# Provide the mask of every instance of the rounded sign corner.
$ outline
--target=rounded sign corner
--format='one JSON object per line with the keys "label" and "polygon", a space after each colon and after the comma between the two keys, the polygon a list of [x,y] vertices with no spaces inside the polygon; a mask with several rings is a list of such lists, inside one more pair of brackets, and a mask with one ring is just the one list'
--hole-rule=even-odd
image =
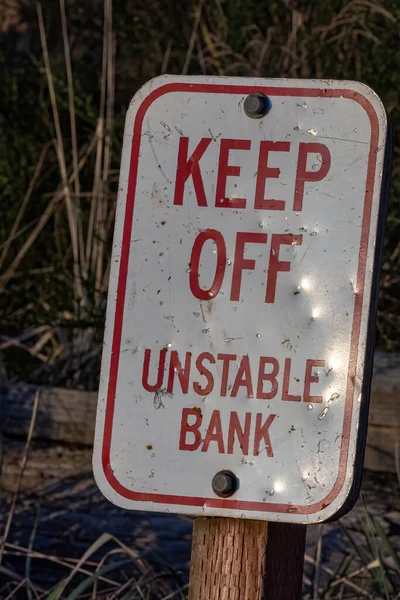
{"label": "rounded sign corner", "polygon": [[352,90],[358,93],[370,101],[371,101],[371,98],[379,105],[382,115],[385,114],[386,116],[386,110],[384,106],[383,102],[377,92],[367,84],[361,81],[353,80],[346,80],[346,83],[350,86]]}
{"label": "rounded sign corner", "polygon": [[92,458],[92,468],[93,476],[97,486],[105,498],[109,500],[114,503],[115,491],[109,482],[106,476],[103,463],[102,456],[98,457],[98,454],[101,454],[101,447],[95,442],[93,455]]}
{"label": "rounded sign corner", "polygon": [[145,102],[147,108],[151,101],[160,95],[160,88],[164,88],[172,84],[178,78],[175,76],[166,74],[162,74],[154,77],[143,84],[135,93],[130,101],[126,115],[125,122],[128,123],[131,128],[131,124],[141,105]]}

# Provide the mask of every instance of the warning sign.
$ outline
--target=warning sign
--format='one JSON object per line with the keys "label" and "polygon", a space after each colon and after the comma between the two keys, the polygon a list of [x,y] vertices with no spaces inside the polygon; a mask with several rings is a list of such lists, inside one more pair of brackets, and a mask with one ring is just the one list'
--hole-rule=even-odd
{"label": "warning sign", "polygon": [[368,407],[370,357],[383,208],[382,196],[387,128],[385,112],[377,96],[361,83],[324,80],[280,80],[162,76],[146,84],[134,97],[126,118],[95,443],[94,470],[99,487],[110,500],[125,508],[314,523],[339,513],[353,494],[361,465]]}

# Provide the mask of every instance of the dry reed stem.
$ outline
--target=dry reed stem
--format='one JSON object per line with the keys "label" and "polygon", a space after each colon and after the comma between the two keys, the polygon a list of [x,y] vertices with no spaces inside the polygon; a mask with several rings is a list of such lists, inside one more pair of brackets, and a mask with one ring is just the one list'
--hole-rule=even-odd
{"label": "dry reed stem", "polygon": [[[348,576],[344,576],[341,581],[343,585],[347,586],[356,591],[363,596],[365,596],[369,598],[372,598],[368,591],[355,584],[351,581],[349,580]],[[334,571],[331,569],[325,566],[321,567],[326,573],[330,575],[334,575]]]}
{"label": "dry reed stem", "polygon": [[92,198],[86,244],[86,260],[92,274],[96,271],[98,244],[98,235],[99,221],[101,220],[102,200],[103,191],[102,186],[102,171],[105,129],[105,112],[107,85],[108,39],[110,13],[110,0],[104,0],[103,37],[102,68],[100,84],[100,96],[99,115],[96,130],[97,141],[96,148],[96,156],[92,194]]}
{"label": "dry reed stem", "polygon": [[88,266],[88,270],[91,263],[95,232],[95,220],[100,193],[98,183],[100,177],[101,163],[102,144],[104,125],[104,121],[102,116],[103,88],[103,77],[102,82],[100,96],[100,111],[95,133],[96,147],[96,155],[93,185],[91,195],[91,200],[89,218],[86,241],[86,263]]}
{"label": "dry reed stem", "polygon": [[27,590],[28,590],[32,591],[36,599],[36,600],[40,600],[40,597],[38,593],[39,590],[42,591],[38,586],[34,586],[32,582],[28,579],[26,583],[27,583]]}
{"label": "dry reed stem", "polygon": [[179,593],[183,593],[182,592],[187,590],[189,586],[189,584],[185,584],[180,588],[172,592],[163,598],[162,600],[170,600]]}
{"label": "dry reed stem", "polygon": [[65,7],[65,0],[59,0],[60,4],[60,10],[65,61],[68,87],[68,99],[70,122],[71,135],[72,157],[73,169],[77,174],[74,183],[74,191],[76,208],[79,255],[80,263],[83,277],[85,278],[87,268],[84,251],[83,227],[82,224],[79,199],[80,197],[80,184],[78,166],[78,151],[76,127],[75,102],[74,95],[74,88],[68,35],[67,22]]}
{"label": "dry reed stem", "polygon": [[33,175],[19,211],[13,225],[9,235],[5,243],[0,259],[0,271],[6,259],[11,244],[15,236],[30,198],[36,185],[38,179],[46,156],[50,146],[50,142],[43,147]]}
{"label": "dry reed stem", "polygon": [[[132,590],[133,587],[137,585],[136,577],[132,577],[118,588],[118,590],[111,595],[107,600],[115,600],[120,596],[122,592],[126,591],[127,589]],[[96,600],[97,588],[98,587],[94,586],[92,596],[92,600]]]}
{"label": "dry reed stem", "polygon": [[273,29],[272,27],[268,27],[259,55],[258,65],[256,71],[256,76],[261,77],[263,74],[263,67],[271,41],[272,37]]}
{"label": "dry reed stem", "polygon": [[[122,553],[121,552],[121,548],[114,548],[105,554],[101,559],[96,566],[95,574],[96,573],[98,573],[103,567],[107,559],[111,556]],[[92,593],[92,600],[96,600],[97,596],[97,578],[94,582]],[[117,594],[119,594],[121,590],[119,587]],[[151,568],[146,570],[151,572]]]}
{"label": "dry reed stem", "polygon": [[[38,222],[40,218],[35,218],[22,227],[21,228],[21,229],[14,233],[12,236],[10,234],[6,241],[1,244],[0,245],[0,249],[2,249],[7,245],[8,241],[12,242],[22,235]],[[53,193],[51,193],[52,197]]]}
{"label": "dry reed stem", "polygon": [[0,344],[0,351],[5,349],[8,347],[12,346],[16,343],[20,343],[29,339],[48,330],[50,326],[46,325],[42,325],[37,327],[26,330],[18,336],[7,339]]}
{"label": "dry reed stem", "polygon": [[314,600],[318,600],[318,592],[320,577],[321,566],[322,550],[322,541],[323,535],[322,524],[319,527],[319,533],[316,548],[316,554],[314,571],[313,592],[313,596]]}
{"label": "dry reed stem", "polygon": [[89,557],[99,550],[100,548],[113,539],[113,536],[107,533],[104,533],[95,540],[82,556],[78,562],[73,568],[68,576],[64,580],[58,590],[58,593],[55,595],[54,600],[58,600],[66,587],[74,576],[79,570]]}
{"label": "dry reed stem", "polygon": [[41,2],[36,3],[42,51],[52,110],[57,143],[56,147],[58,160],[67,212],[74,264],[73,268],[74,272],[74,290],[79,303],[83,298],[83,294],[79,263],[79,252],[77,228],[77,221],[68,183],[67,169],[57,103],[47,44]]}
{"label": "dry reed stem", "polygon": [[329,588],[333,588],[342,583],[345,583],[347,580],[362,574],[372,569],[379,567],[379,562],[376,558],[368,564],[359,568],[345,576],[339,578],[333,581],[329,586]]}
{"label": "dry reed stem", "polygon": [[[74,88],[72,72],[71,59],[69,45],[67,26],[67,21],[65,7],[65,0],[59,0],[60,4],[60,11],[62,28],[62,32],[67,79],[68,89],[68,100],[70,121],[71,137],[72,153],[73,169],[77,172],[78,162],[77,138],[76,127],[75,105],[74,96]],[[79,177],[76,177],[74,184],[75,197],[79,197],[80,191],[80,184]]]}
{"label": "dry reed stem", "polygon": [[[352,582],[349,578],[356,576],[360,570],[358,570],[349,575],[341,577],[339,580],[335,580],[330,584],[329,588],[333,588],[340,583],[351,588],[358,592],[362,596],[364,596],[370,599],[375,598],[369,594],[369,592]],[[322,565],[322,570],[330,576],[334,576],[335,572],[327,566]],[[305,556],[305,561],[315,565],[316,561],[306,553]],[[375,568],[375,562],[377,561],[373,561],[362,569],[369,570]],[[313,600],[318,598],[313,591]]]}
{"label": "dry reed stem", "polygon": [[212,60],[212,63],[220,76],[224,76],[226,74],[221,62],[219,58],[223,56],[223,54],[219,53],[216,49],[212,36],[209,31],[206,24],[202,21],[200,25],[201,32],[207,47],[209,53]]}
{"label": "dry reed stem", "polygon": [[[33,230],[13,261],[5,273],[0,278],[0,293],[3,292],[8,282],[14,275],[17,268],[24,257],[37,238],[40,233],[53,213],[58,202],[64,198],[64,190],[60,190],[54,194],[52,199],[46,208],[34,230]],[[72,173],[69,179],[69,183],[72,183],[77,175],[83,167],[94,148],[96,140],[95,136],[94,136],[83,154],[78,164],[78,170]]]}
{"label": "dry reed stem", "polygon": [[32,356],[37,356],[39,353],[49,341],[53,338],[55,333],[55,329],[54,328],[50,328],[44,333],[32,348],[30,348],[30,352]]}
{"label": "dry reed stem", "polygon": [[13,570],[7,568],[1,565],[0,566],[0,574],[6,575],[8,577],[13,581],[21,581],[23,578],[19,575]]}
{"label": "dry reed stem", "polygon": [[27,579],[25,578],[17,584],[17,586],[3,599],[6,600],[10,600],[11,598],[15,598],[15,593],[22,587],[26,585],[27,581]]}
{"label": "dry reed stem", "polygon": [[189,72],[188,71],[194,47],[201,18],[203,5],[204,5],[204,0],[200,0],[198,5],[195,10],[195,18],[191,35],[184,63],[182,70],[182,74],[185,75]]}
{"label": "dry reed stem", "polygon": [[20,489],[27,461],[29,449],[35,425],[40,395],[38,390],[35,395],[31,419],[28,433],[23,456],[19,476],[15,493],[14,492],[12,503],[9,511],[4,533],[0,543],[0,566],[2,562],[5,549],[5,545],[8,537]]}
{"label": "dry reed stem", "polygon": [[54,211],[56,205],[59,200],[63,198],[64,192],[55,194],[55,195],[44,211],[38,223],[25,242],[15,258],[5,273],[0,278],[0,293],[4,290],[9,280],[13,275],[22,260],[44,227]]}
{"label": "dry reed stem", "polygon": [[[74,568],[74,563],[78,563],[79,559],[66,559],[68,558],[61,559],[54,555],[49,555],[36,551],[28,551],[30,550],[16,544],[6,543],[6,547],[12,549],[16,549],[16,552],[10,552],[6,550],[4,554],[20,556],[27,556],[55,563],[70,569]],[[99,576],[99,580],[112,585],[118,585],[118,582],[107,577],[103,576]],[[78,571],[83,574],[89,576],[94,575],[92,571],[79,567]],[[98,563],[90,563],[95,567]],[[88,560],[85,564],[89,564]]]}
{"label": "dry reed stem", "polygon": [[101,188],[101,195],[98,203],[97,234],[97,251],[95,273],[95,294],[94,301],[96,307],[101,299],[100,289],[103,277],[104,253],[106,234],[106,229],[105,225],[107,220],[108,206],[108,183],[111,159],[111,149],[112,131],[114,107],[114,71],[115,49],[115,37],[112,30],[112,0],[105,0],[104,31],[104,42],[107,49],[105,59],[106,100],[105,105],[105,121],[102,176],[100,184]]}
{"label": "dry reed stem", "polygon": [[172,41],[170,40],[167,45],[166,51],[165,51],[163,60],[161,68],[161,74],[165,74],[167,72],[169,60],[171,54],[172,46]]}
{"label": "dry reed stem", "polygon": [[116,45],[115,35],[112,28],[113,24],[112,17],[112,0],[105,0],[108,7],[107,22],[107,92],[106,115],[105,140],[103,172],[103,182],[106,183],[108,181],[111,163],[111,148],[114,111],[114,98],[115,92],[114,69]]}

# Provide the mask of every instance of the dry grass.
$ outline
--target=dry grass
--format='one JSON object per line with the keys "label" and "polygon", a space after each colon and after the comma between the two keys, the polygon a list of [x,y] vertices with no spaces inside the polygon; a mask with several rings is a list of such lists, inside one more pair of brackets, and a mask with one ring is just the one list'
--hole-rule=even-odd
{"label": "dry grass", "polygon": [[[59,0],[59,18],[61,26],[62,52],[66,80],[68,120],[60,118],[60,100],[57,96],[52,58],[48,48],[46,16],[39,1],[36,5],[45,77],[55,137],[44,145],[30,184],[8,236],[0,246],[0,293],[10,298],[19,298],[24,289],[21,276],[38,278],[41,274],[56,279],[67,300],[73,288],[73,300],[55,314],[48,297],[52,295],[47,283],[37,302],[42,324],[48,312],[49,318],[46,331],[30,328],[24,342],[25,330],[11,336],[4,333],[0,340],[3,348],[12,346],[26,352],[38,362],[30,377],[55,383],[96,387],[106,295],[110,264],[110,252],[116,196],[116,171],[112,169],[112,147],[115,106],[116,36],[114,28],[112,0],[104,0],[101,70],[98,93],[98,114],[91,141],[82,143],[78,134],[75,86],[70,44],[68,7],[63,0]],[[265,75],[272,61],[274,71],[290,77],[322,76],[332,70],[335,62],[341,62],[342,76],[346,77],[349,64],[354,66],[356,75],[360,77],[365,64],[362,48],[365,40],[373,47],[380,48],[383,25],[396,23],[396,16],[379,0],[353,0],[343,3],[342,8],[322,23],[320,13],[312,3],[286,1],[285,22],[272,11],[269,24],[262,29],[259,24],[243,24],[238,31],[243,41],[240,47],[233,43],[227,7],[218,0],[197,0],[189,10],[191,21],[186,50],[177,69],[174,39],[167,40],[165,51],[159,57],[158,72],[174,70],[224,75]],[[400,325],[397,294],[400,281],[400,243],[396,243],[386,255],[384,263],[379,321],[380,341],[388,347],[396,347],[397,342],[390,336],[393,328]],[[28,202],[49,170],[58,169],[59,183],[34,223],[25,223]],[[56,267],[51,259],[39,269],[25,269],[33,261],[38,247],[42,248],[50,226],[54,231],[48,252],[56,253],[63,265]],[[32,309],[31,303],[11,300],[17,308],[8,312],[8,322],[24,322]],[[57,382],[56,368],[65,375]],[[395,177],[400,176],[396,162]],[[90,353],[94,359],[85,361]],[[387,107],[393,111],[396,105]]]}
{"label": "dry grass", "polygon": [[[58,518],[83,509],[81,500],[74,502],[68,489],[63,490],[60,499],[63,510],[58,515],[59,507],[53,507],[53,500],[59,492],[57,487],[48,490],[50,511],[45,517],[41,517],[41,503],[46,502],[46,492],[41,492],[39,496],[33,496],[30,500],[19,492],[28,458],[40,399],[37,393],[35,400],[19,473],[17,487],[10,504],[0,542],[0,598],[26,597],[44,600],[102,599],[107,600],[186,600],[187,587],[184,576],[164,563],[148,560],[138,551],[112,534],[113,522],[108,522],[106,531],[94,539],[79,558],[67,554],[74,546],[67,532],[58,554],[36,549],[43,544],[43,531],[40,535],[42,542],[35,540],[39,536],[40,525],[43,520],[56,524]],[[303,600],[351,600],[357,598],[366,598],[370,600],[395,600],[400,595],[400,553],[393,539],[387,532],[383,521],[370,515],[365,504],[365,517],[349,526],[344,518],[342,525],[342,541],[340,547],[332,552],[329,525],[320,525],[313,554],[310,546],[305,557],[306,564],[303,582]],[[13,521],[27,510],[29,503],[33,503],[35,516],[29,537],[29,543],[25,546],[15,541],[17,531],[12,531]],[[54,531],[54,535],[64,539],[63,532]],[[65,505],[66,497],[71,501]]]}
{"label": "dry grass", "polygon": [[[0,247],[0,293],[5,293],[12,288],[19,276],[19,268],[36,252],[36,246],[53,219],[55,231],[55,242],[60,254],[72,254],[72,260],[65,264],[65,272],[61,274],[67,288],[72,282],[74,297],[74,307],[73,312],[66,310],[59,317],[61,321],[91,320],[93,314],[104,313],[104,299],[108,284],[109,264],[110,258],[105,244],[110,239],[115,208],[115,194],[110,189],[110,177],[116,177],[111,171],[111,151],[113,127],[114,107],[115,37],[112,21],[112,0],[104,0],[103,60],[100,84],[100,105],[96,128],[91,142],[78,147],[73,77],[68,36],[68,21],[64,0],[60,0],[60,15],[68,93],[69,129],[66,123],[61,121],[50,56],[46,36],[46,25],[41,3],[36,4],[44,68],[50,100],[55,134],[55,139],[44,146],[29,187],[8,237]],[[93,340],[98,330],[90,326],[74,329],[72,338],[60,334],[60,330],[50,325],[46,328],[30,328],[14,337],[4,336],[0,339],[0,348],[18,347],[46,365],[52,365],[58,360],[70,361],[76,370],[77,362],[74,358],[93,352]],[[46,166],[46,158],[53,147],[56,154],[60,179],[59,187],[50,197],[46,207],[27,236],[23,234],[23,216],[43,170]],[[83,191],[80,181],[80,174],[87,164],[94,161],[91,191]],[[64,236],[62,202],[64,206],[70,242],[65,250],[59,245]],[[30,305],[18,309],[20,318],[31,309]],[[69,145],[72,164],[68,164],[65,147]],[[20,236],[24,239],[22,245],[15,251]],[[82,197],[85,201],[85,211],[81,203]],[[10,247],[14,250],[10,262]],[[99,344],[96,353],[97,359],[100,352]],[[38,274],[37,270],[30,275]]]}
{"label": "dry grass", "polygon": [[13,517],[18,497],[20,490],[21,484],[27,461],[29,449],[35,425],[38,405],[39,401],[39,392],[36,392],[31,421],[29,429],[24,453],[21,465],[21,468],[18,480],[16,491],[13,498],[5,528],[0,544],[0,565],[1,565],[5,548]]}
{"label": "dry grass", "polygon": [[35,559],[36,564],[51,563],[58,567],[58,571],[63,570],[66,574],[56,585],[51,587],[35,584],[35,571],[28,577],[22,578],[14,572],[0,567],[0,571],[8,580],[0,589],[1,598],[15,598],[18,590],[25,588],[27,595],[42,600],[71,600],[87,598],[110,600],[124,599],[137,600],[163,600],[176,599],[185,600],[187,585],[180,583],[180,578],[170,570],[154,569],[136,553],[113,536],[106,533],[91,544],[80,560],[65,557],[62,559],[15,545],[6,543],[4,547],[4,554],[10,561],[15,556],[26,560]]}
{"label": "dry grass", "polygon": [[400,596],[400,555],[393,542],[386,534],[380,520],[370,517],[366,508],[366,516],[350,530],[342,523],[343,534],[349,540],[349,546],[346,552],[338,552],[333,565],[323,558],[323,549],[324,541],[322,529],[315,547],[315,557],[305,554],[306,573],[310,573],[311,577],[305,575],[303,600],[348,600],[358,598],[367,598],[371,600],[394,600]]}
{"label": "dry grass", "polygon": [[[20,497],[21,484],[28,459],[30,444],[34,430],[39,402],[39,393],[37,393],[34,404],[16,489],[11,502],[4,529],[0,539],[0,598],[16,598],[24,589],[29,599],[34,598],[38,600],[72,600],[80,598],[103,598],[109,600],[125,599],[136,600],[155,600],[184,599],[187,586],[181,583],[180,575],[172,570],[160,567],[156,569],[140,556],[139,552],[131,548],[114,536],[106,532],[92,542],[80,558],[57,556],[33,550],[40,517],[40,503],[37,507],[37,515],[32,528],[28,548],[8,541],[13,520],[19,502],[26,504]],[[50,586],[34,583],[41,569],[46,569],[46,562],[56,568],[60,578],[57,584]],[[11,567],[13,559],[23,559],[25,564],[25,577],[21,576],[16,569],[4,566],[4,562]],[[32,560],[36,562],[32,569]],[[67,510],[73,510],[71,505]]]}

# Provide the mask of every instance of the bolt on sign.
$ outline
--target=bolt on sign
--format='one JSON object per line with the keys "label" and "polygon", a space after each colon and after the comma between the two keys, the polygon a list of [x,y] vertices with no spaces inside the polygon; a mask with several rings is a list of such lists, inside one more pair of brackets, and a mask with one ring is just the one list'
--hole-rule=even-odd
{"label": "bolt on sign", "polygon": [[99,488],[113,502],[125,508],[203,515],[308,523],[329,519],[348,509],[357,494],[366,430],[376,296],[383,223],[387,150],[387,121],[383,106],[373,91],[361,83],[345,81],[161,76],[147,83],[133,98],[126,119],[112,261],[94,455],[94,471]]}

